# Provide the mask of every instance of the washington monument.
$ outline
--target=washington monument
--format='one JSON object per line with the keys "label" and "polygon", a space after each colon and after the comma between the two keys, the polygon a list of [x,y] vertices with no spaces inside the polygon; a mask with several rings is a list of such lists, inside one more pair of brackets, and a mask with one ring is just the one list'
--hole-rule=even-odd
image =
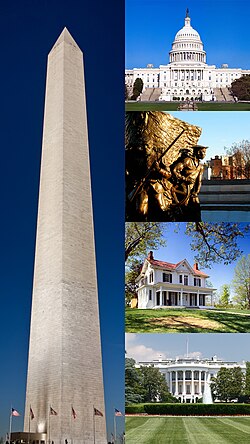
{"label": "washington monument", "polygon": [[24,431],[31,433],[46,433],[47,443],[62,444],[68,443],[81,444],[107,444],[106,431],[98,304],[90,173],[84,75],[82,52],[66,28],[65,28],[54,45],[48,57],[40,184],[33,291]]}

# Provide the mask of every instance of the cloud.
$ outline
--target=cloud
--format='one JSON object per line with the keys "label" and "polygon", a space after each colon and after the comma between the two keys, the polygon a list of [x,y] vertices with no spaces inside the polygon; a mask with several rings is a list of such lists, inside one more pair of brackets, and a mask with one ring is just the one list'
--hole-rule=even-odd
{"label": "cloud", "polygon": [[126,347],[127,357],[133,358],[134,359],[138,362],[139,361],[149,361],[155,359],[159,359],[159,357],[166,358],[166,353],[161,350],[157,350],[150,347],[148,347],[142,344],[140,344],[136,343],[141,339],[135,334],[126,334]]}

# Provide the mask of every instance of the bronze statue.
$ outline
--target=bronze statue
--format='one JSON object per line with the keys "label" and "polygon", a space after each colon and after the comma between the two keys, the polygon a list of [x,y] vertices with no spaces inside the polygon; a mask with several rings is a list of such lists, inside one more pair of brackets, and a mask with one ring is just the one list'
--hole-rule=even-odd
{"label": "bronze statue", "polygon": [[[200,160],[204,159],[206,152],[206,147],[189,142],[198,141],[201,130],[187,124],[164,113],[142,113],[138,116],[129,116],[129,120],[134,118],[139,125],[136,129],[140,142],[140,147],[136,146],[136,139],[128,135],[127,140],[134,143],[127,146],[127,153],[126,157],[127,169],[127,220],[150,221],[200,221],[200,211],[198,195],[200,190],[203,170]],[[160,122],[160,130],[165,129],[166,124],[171,135],[177,135],[168,146],[149,147],[151,141],[156,139],[159,146],[159,138],[162,146],[162,135],[156,137],[148,131],[148,122],[143,124],[143,116],[148,121],[152,118],[151,127]],[[180,146],[180,142],[185,143],[186,147]],[[159,124],[155,130],[159,132]],[[134,169],[131,174],[131,164]],[[139,161],[136,153],[139,154]],[[139,121],[135,118],[139,116]]]}

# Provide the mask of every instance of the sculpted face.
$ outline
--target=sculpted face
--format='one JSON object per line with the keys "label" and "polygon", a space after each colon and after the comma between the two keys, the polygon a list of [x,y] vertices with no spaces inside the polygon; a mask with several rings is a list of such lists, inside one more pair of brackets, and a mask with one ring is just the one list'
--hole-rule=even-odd
{"label": "sculpted face", "polygon": [[206,155],[206,147],[200,147],[202,148],[198,148],[197,151],[197,158],[200,159],[204,159]]}

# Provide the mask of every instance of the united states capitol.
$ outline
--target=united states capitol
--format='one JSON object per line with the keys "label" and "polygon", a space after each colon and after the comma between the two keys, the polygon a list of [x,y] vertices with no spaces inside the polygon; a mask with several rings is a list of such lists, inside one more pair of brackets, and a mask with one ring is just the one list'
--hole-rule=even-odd
{"label": "united states capitol", "polygon": [[246,74],[250,75],[250,70],[238,68],[229,68],[227,64],[222,64],[220,68],[206,63],[206,52],[199,34],[191,25],[191,19],[187,8],[184,25],[176,34],[169,55],[169,63],[155,68],[152,64],[148,64],[146,68],[125,69],[125,82],[130,93],[134,83],[137,78],[143,79],[143,90],[140,100],[161,101],[186,100],[219,101],[230,101],[234,99],[230,91],[230,87],[232,82]]}

